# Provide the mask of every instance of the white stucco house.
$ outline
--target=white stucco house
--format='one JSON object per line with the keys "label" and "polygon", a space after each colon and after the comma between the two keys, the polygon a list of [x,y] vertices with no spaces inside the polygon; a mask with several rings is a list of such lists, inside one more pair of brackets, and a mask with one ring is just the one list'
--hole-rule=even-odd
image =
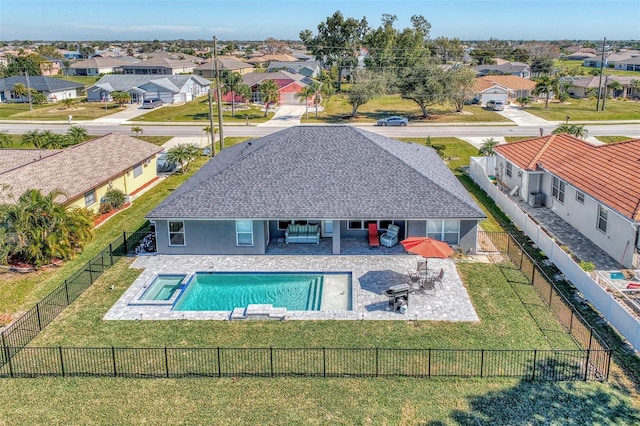
{"label": "white stucco house", "polygon": [[495,164],[487,174],[495,174],[496,181],[504,190],[526,202],[533,207],[548,208],[627,268],[637,268],[640,264],[640,166],[640,139],[596,146],[577,138],[564,134],[558,134],[495,146]]}
{"label": "white stucco house", "polygon": [[208,92],[211,82],[205,78],[195,75],[131,75],[113,74],[104,76],[92,86],[87,89],[87,100],[91,102],[111,101],[111,92],[120,91],[131,93],[131,103],[140,103],[146,99],[158,98],[167,104],[187,102]]}

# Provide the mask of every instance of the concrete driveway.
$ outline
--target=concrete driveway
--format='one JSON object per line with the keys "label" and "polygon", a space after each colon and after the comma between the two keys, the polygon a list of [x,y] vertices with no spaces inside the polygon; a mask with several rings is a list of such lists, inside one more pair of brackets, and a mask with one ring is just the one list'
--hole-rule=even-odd
{"label": "concrete driveway", "polygon": [[496,113],[501,115],[506,118],[512,121],[518,126],[537,126],[543,128],[547,128],[551,126],[555,126],[556,123],[548,121],[527,112],[520,107],[511,105],[507,105],[503,111],[496,111]]}
{"label": "concrete driveway", "polygon": [[281,127],[296,126],[301,124],[300,121],[305,112],[305,105],[282,105],[277,110],[273,117],[269,121],[256,125],[259,127]]}

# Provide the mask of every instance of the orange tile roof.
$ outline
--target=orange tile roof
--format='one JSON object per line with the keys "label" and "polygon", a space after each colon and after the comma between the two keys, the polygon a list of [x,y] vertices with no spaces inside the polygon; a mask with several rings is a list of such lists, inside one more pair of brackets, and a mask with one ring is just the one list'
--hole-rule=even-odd
{"label": "orange tile roof", "polygon": [[522,169],[530,171],[544,170],[556,176],[632,221],[640,221],[640,139],[631,140],[617,143],[596,146],[567,134],[552,135],[501,145],[494,148],[496,152]]}
{"label": "orange tile roof", "polygon": [[534,81],[524,78],[518,76],[510,75],[485,75],[487,76],[478,77],[476,80],[476,85],[481,84],[478,82],[482,81],[492,83],[491,85],[497,84],[512,90],[531,90],[535,88],[536,84]]}

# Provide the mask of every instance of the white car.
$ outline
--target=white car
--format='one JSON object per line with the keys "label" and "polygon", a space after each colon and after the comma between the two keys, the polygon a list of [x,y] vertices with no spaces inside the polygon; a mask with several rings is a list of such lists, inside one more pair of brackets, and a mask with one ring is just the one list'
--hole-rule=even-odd
{"label": "white car", "polygon": [[384,118],[377,121],[377,126],[407,126],[408,124],[408,119],[403,117],[397,116],[392,116],[390,117]]}

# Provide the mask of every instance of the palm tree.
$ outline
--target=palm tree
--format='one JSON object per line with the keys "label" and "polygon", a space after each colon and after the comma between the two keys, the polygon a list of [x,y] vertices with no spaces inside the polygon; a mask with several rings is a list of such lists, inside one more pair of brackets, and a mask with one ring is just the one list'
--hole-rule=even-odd
{"label": "palm tree", "polygon": [[640,90],[640,80],[636,79],[632,79],[630,82],[630,87],[634,89],[633,91],[634,95],[634,96],[638,96],[638,94]]}
{"label": "palm tree", "polygon": [[142,128],[138,126],[135,126],[131,128],[131,132],[135,133],[136,138],[137,137],[144,132]]}
{"label": "palm tree", "polygon": [[166,160],[173,163],[180,164],[181,166],[181,170],[183,174],[187,172],[189,164],[198,156],[200,152],[200,148],[195,144],[180,144],[171,148],[167,151]]}
{"label": "palm tree", "polygon": [[25,96],[29,93],[29,91],[25,85],[21,83],[16,83],[13,88],[13,92],[15,97],[17,97],[21,98]]}
{"label": "palm tree", "polygon": [[224,94],[231,93],[232,111],[232,116],[235,116],[235,97],[238,86],[242,84],[242,79],[241,75],[235,72],[226,72],[222,75],[222,79]]}
{"label": "palm tree", "polygon": [[543,94],[546,94],[545,108],[549,108],[548,107],[550,96],[550,94],[553,89],[553,83],[549,76],[542,76],[538,78],[537,77],[535,89],[534,87],[533,92],[536,96]]}
{"label": "palm tree", "polygon": [[42,148],[45,142],[44,138],[42,134],[38,129],[34,129],[25,133],[21,138],[22,145],[31,146],[37,149]]}
{"label": "palm tree", "polygon": [[68,109],[76,102],[76,100],[72,98],[66,98],[61,101],[64,106]]}
{"label": "palm tree", "polygon": [[[305,87],[299,92],[295,94],[295,97],[304,101],[305,103],[305,111],[306,117],[308,120],[308,102],[309,98],[317,94],[319,87],[317,83],[313,82]],[[317,117],[317,111],[316,114]]]}
{"label": "palm tree", "polygon": [[575,125],[566,123],[561,125],[554,129],[552,133],[555,134],[565,133],[579,138],[584,139],[588,136],[588,130],[582,125]]}
{"label": "palm tree", "polygon": [[6,129],[2,129],[1,131],[0,129],[0,148],[7,148],[11,146],[12,146],[13,142],[12,138],[8,135],[8,131]]}
{"label": "palm tree", "polygon": [[493,138],[489,138],[484,140],[479,150],[479,154],[485,156],[493,156],[494,154],[494,147],[498,145],[500,141],[498,141]]}
{"label": "palm tree", "polygon": [[607,84],[607,88],[611,90],[612,91],[612,95],[615,99],[617,93],[623,90],[623,86],[622,85],[619,81],[615,80],[613,80]]}
{"label": "palm tree", "polygon": [[69,140],[70,144],[78,144],[86,140],[88,136],[88,132],[86,128],[79,126],[71,126],[67,131],[67,137]]}
{"label": "palm tree", "polygon": [[267,117],[269,109],[270,104],[278,102],[279,98],[279,88],[277,84],[274,80],[269,79],[263,82],[260,86],[261,99],[265,104],[265,112],[264,116]]}
{"label": "palm tree", "polygon": [[44,130],[41,134],[42,139],[41,148],[50,149],[60,149],[68,144],[66,136],[56,134],[48,130]]}

